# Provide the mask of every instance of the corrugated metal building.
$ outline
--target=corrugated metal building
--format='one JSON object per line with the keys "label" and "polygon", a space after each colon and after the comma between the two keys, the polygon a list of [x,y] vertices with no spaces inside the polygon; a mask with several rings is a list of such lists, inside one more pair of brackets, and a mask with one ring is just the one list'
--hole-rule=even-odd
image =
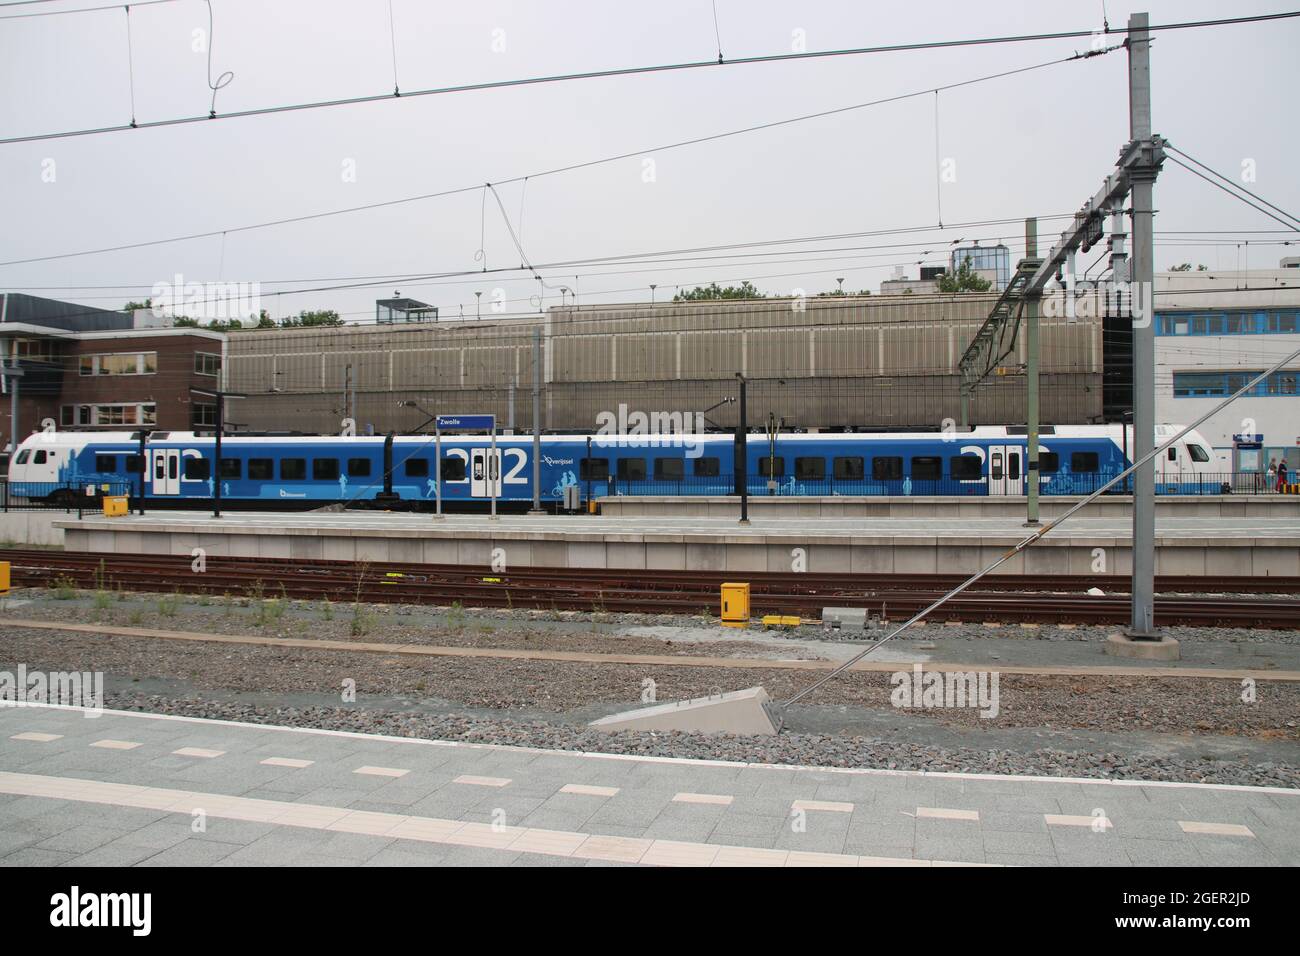
{"label": "corrugated metal building", "polygon": [[[957,363],[996,297],[966,294],[774,299],[553,308],[544,315],[406,326],[371,326],[234,332],[230,335],[226,388],[250,395],[231,410],[231,419],[251,428],[333,432],[348,416],[378,431],[415,429],[428,416],[399,402],[412,401],[431,412],[494,412],[504,427],[531,429],[534,341],[540,341],[543,427],[549,431],[593,431],[600,413],[618,414],[621,404],[632,410],[705,413],[711,426],[731,427],[739,415],[735,403],[713,407],[736,394],[735,372],[749,377],[749,420],[757,425],[772,414],[794,428],[938,426],[958,414]],[[1044,422],[1081,424],[1101,415],[1101,334],[1098,320],[1068,322],[1062,318],[1042,322],[1042,413]],[[1024,377],[1011,373],[979,389],[971,410],[974,423],[1024,420]]]}

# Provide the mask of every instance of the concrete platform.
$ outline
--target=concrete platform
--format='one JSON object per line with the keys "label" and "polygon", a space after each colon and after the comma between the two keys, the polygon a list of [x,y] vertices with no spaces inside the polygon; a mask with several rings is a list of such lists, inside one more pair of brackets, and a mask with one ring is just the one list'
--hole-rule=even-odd
{"label": "concrete platform", "polygon": [[[753,495],[749,499],[750,518],[762,516],[780,517],[981,518],[1023,518],[1026,513],[1025,499],[1012,497],[892,496],[822,496],[818,497]],[[1300,514],[1300,497],[1280,495],[1207,495],[1156,498],[1156,514],[1169,517],[1292,518]],[[599,499],[602,514],[611,517],[685,516],[736,517],[740,511],[738,499],[731,496],[612,496]],[[1132,496],[1106,495],[1087,507],[1080,516],[1126,518],[1132,514]],[[1045,519],[1056,518],[1083,499],[1077,496],[1053,496],[1040,498],[1040,516]]]}
{"label": "concrete platform", "polygon": [[0,708],[0,866],[313,866],[607,864],[726,866],[1147,865],[1300,865],[1300,791],[1205,784],[802,767],[542,750],[110,711],[90,720],[78,710],[31,706]]}
{"label": "concrete platform", "polygon": [[[616,518],[584,516],[449,516],[437,521],[429,515],[370,513],[231,514],[215,521],[210,515],[159,513],[142,516],[57,521],[68,549],[92,552],[189,554],[202,547],[209,555],[452,564],[489,568],[546,567],[697,570],[734,572],[781,571],[880,573],[972,573],[989,564],[1027,534],[1016,518],[825,518],[756,516],[748,526],[727,518],[693,517]],[[1294,518],[1160,518],[1157,523],[1156,570],[1160,574],[1300,576],[1300,509]],[[1130,521],[1126,518],[1078,518],[1004,565],[1001,573],[1130,575]]]}

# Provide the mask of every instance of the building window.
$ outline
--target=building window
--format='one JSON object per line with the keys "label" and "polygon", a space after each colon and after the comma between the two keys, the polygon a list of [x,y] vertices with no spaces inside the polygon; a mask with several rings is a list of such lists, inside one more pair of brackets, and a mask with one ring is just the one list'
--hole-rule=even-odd
{"label": "building window", "polygon": [[194,356],[194,370],[196,374],[214,376],[219,375],[221,370],[221,358],[219,354],[197,352]]}
{"label": "building window", "polygon": [[157,352],[142,352],[140,353],[107,353],[80,356],[79,371],[82,376],[109,376],[154,374],[157,370]]}
{"label": "building window", "polygon": [[109,427],[128,425],[151,425],[156,423],[156,405],[150,404],[67,405],[60,408],[60,420],[64,426]]}
{"label": "building window", "polygon": [[191,425],[194,430],[198,430],[216,427],[216,412],[217,408],[215,404],[207,404],[194,402],[191,406]]}

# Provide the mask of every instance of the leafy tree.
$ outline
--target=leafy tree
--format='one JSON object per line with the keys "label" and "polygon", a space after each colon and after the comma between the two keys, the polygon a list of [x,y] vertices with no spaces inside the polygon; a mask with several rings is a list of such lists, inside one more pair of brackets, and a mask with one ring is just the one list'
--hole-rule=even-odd
{"label": "leafy tree", "polygon": [[[1171,266],[1168,271],[1173,272],[1188,272],[1192,271],[1192,266],[1190,262],[1185,262],[1178,265]],[[1199,264],[1195,267],[1197,272],[1207,271],[1207,267],[1203,264]]]}
{"label": "leafy tree", "polygon": [[839,289],[833,291],[817,293],[817,297],[847,297],[852,295],[861,296],[868,296],[872,294],[870,290],[864,289],[857,292],[845,292]]}
{"label": "leafy tree", "polygon": [[[344,322],[335,310],[325,310],[311,311],[303,310],[295,317],[285,319],[279,326],[289,328],[342,326]],[[259,322],[259,328],[269,326],[264,326]]]}
{"label": "leafy tree", "polygon": [[729,286],[723,289],[715,282],[708,286],[698,287],[692,290],[674,295],[673,301],[732,300],[766,298],[765,294],[760,292],[752,283],[746,280],[739,286]]}
{"label": "leafy tree", "polygon": [[131,301],[124,305],[121,311],[130,312],[140,309],[152,309],[152,302],[151,298],[141,302]]}
{"label": "leafy tree", "polygon": [[944,273],[938,277],[938,288],[941,293],[987,292],[991,286],[991,281],[978,275],[974,270],[969,258],[964,258],[955,274]]}
{"label": "leafy tree", "polygon": [[196,320],[192,318],[184,316],[180,316],[175,318],[173,323],[174,327],[189,328],[195,328],[200,327],[200,323]]}

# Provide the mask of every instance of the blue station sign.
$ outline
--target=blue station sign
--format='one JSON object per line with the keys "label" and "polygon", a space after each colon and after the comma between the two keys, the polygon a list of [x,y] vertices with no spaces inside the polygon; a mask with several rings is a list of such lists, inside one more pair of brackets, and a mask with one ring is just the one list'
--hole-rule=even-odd
{"label": "blue station sign", "polygon": [[495,415],[439,415],[436,419],[436,427],[441,430],[493,430],[495,426]]}

